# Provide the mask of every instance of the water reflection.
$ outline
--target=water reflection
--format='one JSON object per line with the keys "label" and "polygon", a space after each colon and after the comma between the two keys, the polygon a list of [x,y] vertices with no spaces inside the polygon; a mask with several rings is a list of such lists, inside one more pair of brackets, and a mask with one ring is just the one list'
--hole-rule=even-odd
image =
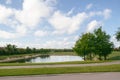
{"label": "water reflection", "polygon": [[73,61],[83,61],[83,59],[81,57],[77,56],[45,56],[47,57],[43,56],[45,57],[41,56],[43,57],[38,57],[30,59],[25,61],[25,63],[42,63],[55,62],[60,62]]}
{"label": "water reflection", "polygon": [[32,58],[19,60],[15,61],[12,61],[13,64],[13,62],[20,63],[43,63],[56,62],[60,62],[73,61],[83,61],[82,57],[78,56],[68,56],[70,55],[66,56],[54,56],[44,55],[40,55],[42,56]]}

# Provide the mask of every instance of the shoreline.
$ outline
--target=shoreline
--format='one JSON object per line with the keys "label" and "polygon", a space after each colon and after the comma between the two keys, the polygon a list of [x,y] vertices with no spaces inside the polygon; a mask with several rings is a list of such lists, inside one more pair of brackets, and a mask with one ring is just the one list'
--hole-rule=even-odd
{"label": "shoreline", "polygon": [[[7,57],[9,58],[2,60],[0,60],[0,63],[8,62],[12,62],[21,60],[28,59],[41,56],[42,55],[44,55],[42,54],[34,54],[32,55],[28,55],[17,58],[11,58]],[[49,55],[50,54],[43,54],[45,55]]]}

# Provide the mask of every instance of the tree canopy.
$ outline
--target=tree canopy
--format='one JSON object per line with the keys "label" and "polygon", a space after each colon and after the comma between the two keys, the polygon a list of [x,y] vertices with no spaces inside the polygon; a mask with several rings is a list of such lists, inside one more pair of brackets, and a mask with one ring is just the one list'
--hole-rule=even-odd
{"label": "tree canopy", "polygon": [[116,33],[116,38],[119,42],[120,40],[120,28],[118,28],[118,31]]}
{"label": "tree canopy", "polygon": [[97,29],[93,32],[95,33],[86,33],[84,34],[77,40],[75,45],[73,49],[74,49],[75,52],[79,55],[84,57],[84,60],[88,59],[91,60],[93,59],[94,55],[98,55],[100,60],[101,60],[103,56],[106,61],[107,56],[112,52],[113,47],[113,43],[111,42],[110,41],[110,36],[107,34],[106,33],[104,30],[103,32],[101,27]]}
{"label": "tree canopy", "polygon": [[86,60],[86,56],[88,55],[92,55],[91,54],[94,50],[94,45],[93,47],[94,41],[94,35],[91,33],[85,33],[87,34],[83,34],[81,38],[77,41],[74,48],[73,48],[78,54],[79,55],[84,57],[84,60]]}

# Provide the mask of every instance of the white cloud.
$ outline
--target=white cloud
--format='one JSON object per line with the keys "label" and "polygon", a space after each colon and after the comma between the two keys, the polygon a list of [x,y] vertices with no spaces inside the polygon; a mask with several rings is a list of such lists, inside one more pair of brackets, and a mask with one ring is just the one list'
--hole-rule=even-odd
{"label": "white cloud", "polygon": [[19,36],[24,36],[30,31],[27,31],[27,28],[23,25],[18,26],[20,25],[16,26],[16,32],[17,32]]}
{"label": "white cloud", "polygon": [[72,8],[67,14],[68,16],[72,14],[73,14],[74,8]]}
{"label": "white cloud", "polygon": [[[36,30],[40,23],[45,20],[47,23],[47,19],[50,25],[51,24],[53,32],[51,31],[53,37],[54,38],[56,38],[52,41],[53,40],[49,40],[43,44],[36,43],[32,44],[33,43],[28,43],[22,44],[16,43],[17,45],[21,45],[25,46],[27,45],[33,47],[37,47],[54,48],[70,48],[74,45],[75,41],[76,40],[80,37],[79,36],[75,36],[71,38],[62,38],[61,40],[57,40],[56,37],[53,36],[53,34],[59,35],[67,33],[67,34],[71,34],[75,32],[80,29],[81,26],[85,21],[86,20],[91,17],[97,16],[101,16],[105,18],[106,19],[108,19],[111,15],[112,10],[108,9],[104,9],[103,11],[97,11],[89,13],[84,12],[80,12],[76,14],[74,14],[74,10],[76,10],[73,8],[69,11],[66,13],[62,13],[62,11],[60,11],[54,8],[53,6],[56,4],[57,4],[57,0],[23,0],[23,2],[21,6],[22,7],[21,11],[20,9],[18,10],[14,8],[3,5],[0,5],[0,24],[6,25],[12,29],[8,30],[0,30],[0,38],[5,39],[11,39],[20,37],[29,35],[32,31],[34,35],[34,36],[39,37],[43,37],[49,35],[49,32],[45,31],[42,31],[40,28],[38,31],[34,32]],[[92,31],[100,22],[94,20],[90,22],[87,27],[87,31]],[[92,4],[88,4],[86,8],[90,10],[93,5]],[[10,4],[12,3],[11,0],[6,0],[6,4]],[[45,26],[50,26],[46,24],[45,24]],[[12,43],[10,44],[14,44],[14,42],[11,42]],[[51,30],[51,27],[49,27],[50,29]],[[49,29],[45,29],[48,30],[50,30]],[[7,42],[7,43],[11,43],[9,42]],[[55,10],[57,11],[54,11]],[[13,31],[10,31],[11,30]]]}
{"label": "white cloud", "polygon": [[117,40],[114,35],[113,37],[112,35],[111,40],[114,44],[115,47],[120,47],[120,42],[118,41]]}
{"label": "white cloud", "polygon": [[111,14],[112,11],[110,9],[106,9],[103,11],[103,15],[105,19],[106,19],[110,18]]}
{"label": "white cloud", "polygon": [[73,39],[76,41],[78,40],[80,36],[76,35],[76,37],[75,35]]}
{"label": "white cloud", "polygon": [[56,0],[24,0],[22,4],[22,10],[17,10],[13,8],[8,7],[1,5],[0,6],[0,24],[2,24],[6,25],[10,27],[14,30],[13,32],[18,35],[15,37],[19,37],[17,36],[21,37],[21,35],[24,36],[27,34],[25,33],[29,33],[27,32],[34,29],[39,25],[37,24],[41,23],[44,18],[48,18],[53,10],[54,8],[51,6],[53,1],[55,3]]}
{"label": "white cloud", "polygon": [[[68,13],[63,13],[60,11],[56,11],[53,15],[49,20],[49,23],[54,27],[55,31],[53,31],[53,34],[57,34],[58,35],[66,33],[71,34],[78,30],[83,22],[87,19],[88,19],[88,17],[90,18],[96,16],[102,16],[105,18],[103,19],[108,19],[110,17],[111,11],[110,9],[105,9],[102,11],[96,11],[88,13],[88,14],[84,12],[82,12],[72,16],[69,15],[72,14],[73,10],[72,8]],[[95,21],[90,21],[92,22],[88,24],[88,28],[87,30],[88,32],[94,30],[94,29],[96,26],[100,26],[101,22],[98,22],[94,20]],[[93,4],[89,4],[89,6],[91,5],[92,8],[92,5]]]}
{"label": "white cloud", "polygon": [[28,27],[32,28],[38,25],[43,17],[44,18],[45,18],[49,16],[51,9],[51,7],[49,5],[45,4],[46,3],[42,0],[24,0],[23,5],[23,9],[22,10],[17,12],[16,15],[16,19],[22,24],[23,24]]}
{"label": "white cloud", "polygon": [[46,31],[39,30],[35,32],[34,35],[38,37],[43,37],[47,35],[49,33]]}
{"label": "white cloud", "polygon": [[6,4],[11,4],[12,2],[12,0],[6,0]]}
{"label": "white cloud", "polygon": [[65,33],[65,31],[60,30],[56,30],[51,33],[54,35],[61,35]]}
{"label": "white cloud", "polygon": [[8,39],[13,38],[15,38],[15,35],[16,34],[12,33],[6,31],[0,30],[0,38]]}
{"label": "white cloud", "polygon": [[99,22],[95,20],[91,21],[89,24],[88,22],[87,28],[87,32],[90,32],[94,30],[95,28],[100,26],[100,22]]}
{"label": "white cloud", "polygon": [[45,2],[47,5],[54,6],[57,4],[57,0],[46,0]]}
{"label": "white cloud", "polygon": [[60,49],[67,48],[72,48],[74,44],[75,43],[66,39],[62,39],[64,40],[56,40],[48,41],[42,45],[44,48],[56,48]]}
{"label": "white cloud", "polygon": [[56,39],[52,40],[48,40],[43,44],[40,45],[41,47],[46,48],[56,48],[60,49],[69,48],[69,49],[74,47],[74,45],[76,41],[77,39],[78,41],[79,36],[75,36],[77,35],[73,36],[60,37]]}
{"label": "white cloud", "polygon": [[62,31],[63,34],[63,32],[66,33],[71,34],[78,30],[79,29],[81,24],[85,21],[87,17],[86,13],[82,12],[83,13],[79,13],[73,16],[67,16],[67,14],[64,14],[59,11],[56,11],[50,19],[49,22],[54,28],[56,30],[59,32]]}
{"label": "white cloud", "polygon": [[74,45],[75,41],[71,41],[71,39],[75,38],[77,36],[72,36],[74,37],[67,37],[60,39],[62,38],[53,40],[48,40],[43,43],[44,42],[40,43],[42,42],[36,42],[38,43],[34,42],[35,43],[28,42],[22,43],[24,42],[14,41],[15,40],[9,41],[0,41],[0,46],[6,46],[6,44],[13,44],[19,46],[17,47],[26,48],[28,46],[31,48],[54,48],[61,49],[68,48],[72,48]]}
{"label": "white cloud", "polygon": [[93,11],[89,13],[89,17],[96,16],[103,16],[105,20],[106,19],[110,18],[112,11],[111,9],[105,9],[102,11],[94,11],[93,13]]}
{"label": "white cloud", "polygon": [[16,46],[21,48],[22,46],[23,48],[23,44],[19,43],[21,42],[11,41],[0,41],[0,46],[4,47],[5,46],[8,44],[16,45]]}
{"label": "white cloud", "polygon": [[12,16],[14,13],[13,12],[15,11],[11,10],[13,9],[7,8],[4,6],[0,5],[0,24],[6,24],[6,26],[9,21],[11,15]]}
{"label": "white cloud", "polygon": [[86,6],[86,10],[90,10],[88,9],[92,8],[93,4],[89,3],[91,4],[89,4]]}

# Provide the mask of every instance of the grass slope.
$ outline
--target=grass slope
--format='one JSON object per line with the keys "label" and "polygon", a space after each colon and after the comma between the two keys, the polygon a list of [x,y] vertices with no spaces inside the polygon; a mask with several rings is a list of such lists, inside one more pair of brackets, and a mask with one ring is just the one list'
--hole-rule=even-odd
{"label": "grass slope", "polygon": [[120,72],[120,64],[115,64],[117,65],[102,66],[93,66],[79,67],[67,67],[63,68],[65,67],[57,68],[36,68],[22,69],[24,68],[20,69],[0,69],[0,76],[17,76],[32,75],[36,75],[51,74],[58,74],[73,73],[83,73],[98,72]]}
{"label": "grass slope", "polygon": [[110,62],[111,62],[111,60],[108,60],[104,61],[75,61],[67,62],[63,62],[49,63],[0,63],[0,66],[23,66],[36,65],[53,65],[62,64],[60,65],[65,64],[86,64],[97,63]]}
{"label": "grass slope", "polygon": [[120,51],[113,51],[112,54],[111,53],[108,57],[108,60],[120,60]]}

